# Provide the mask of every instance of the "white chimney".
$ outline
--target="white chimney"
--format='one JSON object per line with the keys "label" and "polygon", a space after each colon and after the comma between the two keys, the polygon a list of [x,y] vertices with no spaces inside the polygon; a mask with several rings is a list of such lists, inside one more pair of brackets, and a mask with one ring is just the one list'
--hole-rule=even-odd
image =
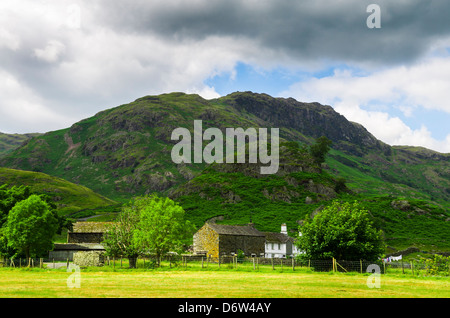
{"label": "white chimney", "polygon": [[284,222],[281,226],[281,231],[280,233],[282,234],[286,234],[287,236],[287,227],[285,223]]}

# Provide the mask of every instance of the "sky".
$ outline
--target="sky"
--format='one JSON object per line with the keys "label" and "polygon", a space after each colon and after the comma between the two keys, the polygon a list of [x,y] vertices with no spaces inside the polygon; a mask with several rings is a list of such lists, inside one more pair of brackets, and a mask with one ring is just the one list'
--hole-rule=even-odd
{"label": "sky", "polygon": [[[450,153],[450,18],[450,1],[442,0],[223,0],[167,0],[137,1],[101,0],[94,1],[74,0],[43,1],[35,0],[1,0],[0,5],[0,131],[6,133],[45,132],[65,128],[102,110],[128,103],[144,96],[175,92],[196,93],[207,99],[216,98],[237,91],[250,91],[269,94],[274,97],[292,97],[301,102],[317,102],[330,106],[350,120],[361,124],[377,138],[390,145],[422,146],[439,152]],[[379,9],[374,11],[372,3]]]}

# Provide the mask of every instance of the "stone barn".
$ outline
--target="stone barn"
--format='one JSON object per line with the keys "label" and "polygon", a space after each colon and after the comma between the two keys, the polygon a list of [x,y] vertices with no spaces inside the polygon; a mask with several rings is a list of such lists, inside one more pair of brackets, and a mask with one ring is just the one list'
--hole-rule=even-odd
{"label": "stone barn", "polygon": [[103,236],[104,234],[113,223],[111,222],[76,222],[73,226],[72,231],[69,231],[67,241],[69,243],[101,243],[103,240]]}
{"label": "stone barn", "polygon": [[238,250],[242,250],[246,256],[259,256],[265,252],[265,234],[259,231],[251,224],[245,226],[239,225],[225,225],[213,223],[206,223],[194,234],[193,241],[194,254],[206,254],[207,256],[216,257],[226,255],[237,254]]}
{"label": "stone barn", "polygon": [[113,223],[111,222],[76,222],[73,226],[72,231],[68,231],[67,239],[67,243],[60,243],[54,244],[54,249],[49,252],[49,259],[57,261],[64,261],[66,260],[73,261],[75,252],[80,254],[93,252],[98,253],[103,253],[105,250],[102,244],[104,234]]}

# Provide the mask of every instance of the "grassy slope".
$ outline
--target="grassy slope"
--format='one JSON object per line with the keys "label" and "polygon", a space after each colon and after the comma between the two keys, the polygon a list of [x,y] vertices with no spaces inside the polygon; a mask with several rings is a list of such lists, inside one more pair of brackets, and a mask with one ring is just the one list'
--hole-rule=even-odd
{"label": "grassy slope", "polygon": [[10,134],[0,133],[0,157],[9,153],[34,136],[36,136],[41,135],[37,133],[31,134]]}
{"label": "grassy slope", "polygon": [[[390,196],[370,196],[359,194],[338,193],[337,197],[333,198],[309,191],[303,186],[313,180],[315,185],[323,185],[332,187],[335,182],[334,178],[326,173],[318,174],[298,172],[290,174],[284,177],[270,176],[259,179],[246,176],[241,173],[220,173],[211,169],[208,173],[202,174],[191,181],[188,186],[181,187],[179,191],[187,187],[193,189],[176,198],[185,209],[188,217],[198,228],[209,218],[221,216],[225,219],[220,223],[239,224],[245,224],[252,221],[259,230],[279,232],[281,223],[286,223],[290,231],[298,229],[298,221],[309,218],[314,211],[331,203],[333,199],[352,202],[358,200],[373,216],[374,225],[382,230],[386,239],[387,251],[400,250],[410,246],[416,246],[422,250],[437,251],[450,251],[450,224],[447,220],[450,216],[448,212],[423,200],[408,200],[409,206],[403,210],[392,203],[403,199]],[[306,204],[306,197],[314,198],[314,203]]]}
{"label": "grassy slope", "polygon": [[4,168],[0,168],[0,183],[4,184],[20,186],[21,185],[26,185],[30,186],[33,192],[41,194],[47,194],[55,200],[60,214],[66,215],[87,209],[97,209],[111,206],[117,203],[95,193],[91,190],[83,186],[74,184],[62,179],[41,173]]}
{"label": "grassy slope", "polygon": [[[285,109],[281,109],[276,113],[271,113],[270,99],[253,104],[249,95],[237,94],[248,99],[248,109],[231,107],[234,97],[226,97],[208,102],[196,95],[174,93],[141,98],[132,103],[107,110],[75,124],[69,128],[48,133],[32,140],[6,157],[2,162],[6,166],[18,166],[22,169],[40,171],[80,184],[117,201],[126,201],[133,196],[155,191],[166,194],[170,190],[181,186],[204,169],[206,165],[173,165],[170,156],[172,144],[168,142],[172,130],[177,127],[192,129],[193,119],[203,119],[203,129],[210,127],[270,127],[270,120],[279,120],[279,124],[286,123],[280,130],[285,139],[305,142],[312,139],[305,134],[311,129],[317,129],[322,121],[331,130],[327,115],[336,116],[327,107],[317,114],[318,105],[308,105],[308,113],[318,126],[311,125],[309,118],[300,123],[310,124],[303,133],[296,129],[296,117]],[[330,174],[345,177],[349,188],[365,195],[342,198],[349,201],[357,198],[367,203],[377,218],[379,226],[385,230],[387,236],[398,246],[430,241],[429,248],[443,240],[449,241],[448,228],[449,194],[444,190],[450,188],[447,161],[437,159],[416,149],[393,148],[385,152],[366,151],[363,156],[340,150],[333,149],[327,161]],[[213,193],[220,190],[226,194],[231,192],[240,197],[240,202],[228,202],[222,195],[204,200],[196,193],[185,196],[183,203],[197,225],[207,218],[218,215],[228,215],[224,222],[247,223],[252,215],[254,221],[269,230],[279,231],[280,222],[287,222],[291,229],[296,227],[296,222],[322,205],[323,201],[308,205],[304,203],[307,193],[300,191],[298,197],[290,197],[290,204],[282,199],[270,200],[262,194],[263,188],[274,189],[276,197],[283,198],[284,187],[292,191],[292,186],[286,180],[268,177],[265,181],[243,177],[238,174],[203,174],[195,181]],[[390,206],[395,197],[404,197],[411,201],[413,208],[403,214]],[[441,210],[426,206],[426,202],[419,200],[431,200],[440,204]],[[362,140],[363,130],[356,130],[355,137]],[[364,145],[357,145],[357,151],[363,151]],[[343,123],[343,131],[352,125]],[[258,117],[261,112],[265,117]]]}
{"label": "grassy slope", "polygon": [[350,155],[338,150],[332,149],[327,159],[327,163],[332,173],[346,179],[349,187],[356,192],[379,196],[381,194],[387,195],[400,196],[407,198],[425,200],[431,201],[445,210],[450,211],[450,202],[449,198],[450,180],[447,173],[450,169],[450,162],[428,158],[418,159],[404,153],[397,154],[394,147],[394,152],[392,158],[381,157],[374,154],[369,154],[362,158]]}

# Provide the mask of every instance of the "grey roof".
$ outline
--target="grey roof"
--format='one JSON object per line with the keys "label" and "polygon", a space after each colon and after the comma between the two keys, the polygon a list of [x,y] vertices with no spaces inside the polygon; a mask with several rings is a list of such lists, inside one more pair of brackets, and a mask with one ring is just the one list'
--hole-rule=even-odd
{"label": "grey roof", "polygon": [[252,226],[250,225],[242,226],[244,225],[227,225],[211,223],[207,223],[211,228],[219,234],[224,235],[230,235],[251,236],[264,236],[266,235],[262,232],[261,232]]}
{"label": "grey roof", "polygon": [[70,250],[74,250],[79,251],[84,250],[88,251],[89,250],[104,250],[104,246],[100,244],[96,243],[56,243],[55,242],[53,251]]}
{"label": "grey roof", "polygon": [[115,223],[111,222],[76,222],[73,226],[73,230],[70,232],[75,233],[104,233]]}
{"label": "grey roof", "polygon": [[289,241],[293,242],[294,240],[293,238],[288,236],[288,235],[281,233],[268,232],[264,232],[264,233],[266,237],[266,241],[268,242],[281,243],[285,243]]}

